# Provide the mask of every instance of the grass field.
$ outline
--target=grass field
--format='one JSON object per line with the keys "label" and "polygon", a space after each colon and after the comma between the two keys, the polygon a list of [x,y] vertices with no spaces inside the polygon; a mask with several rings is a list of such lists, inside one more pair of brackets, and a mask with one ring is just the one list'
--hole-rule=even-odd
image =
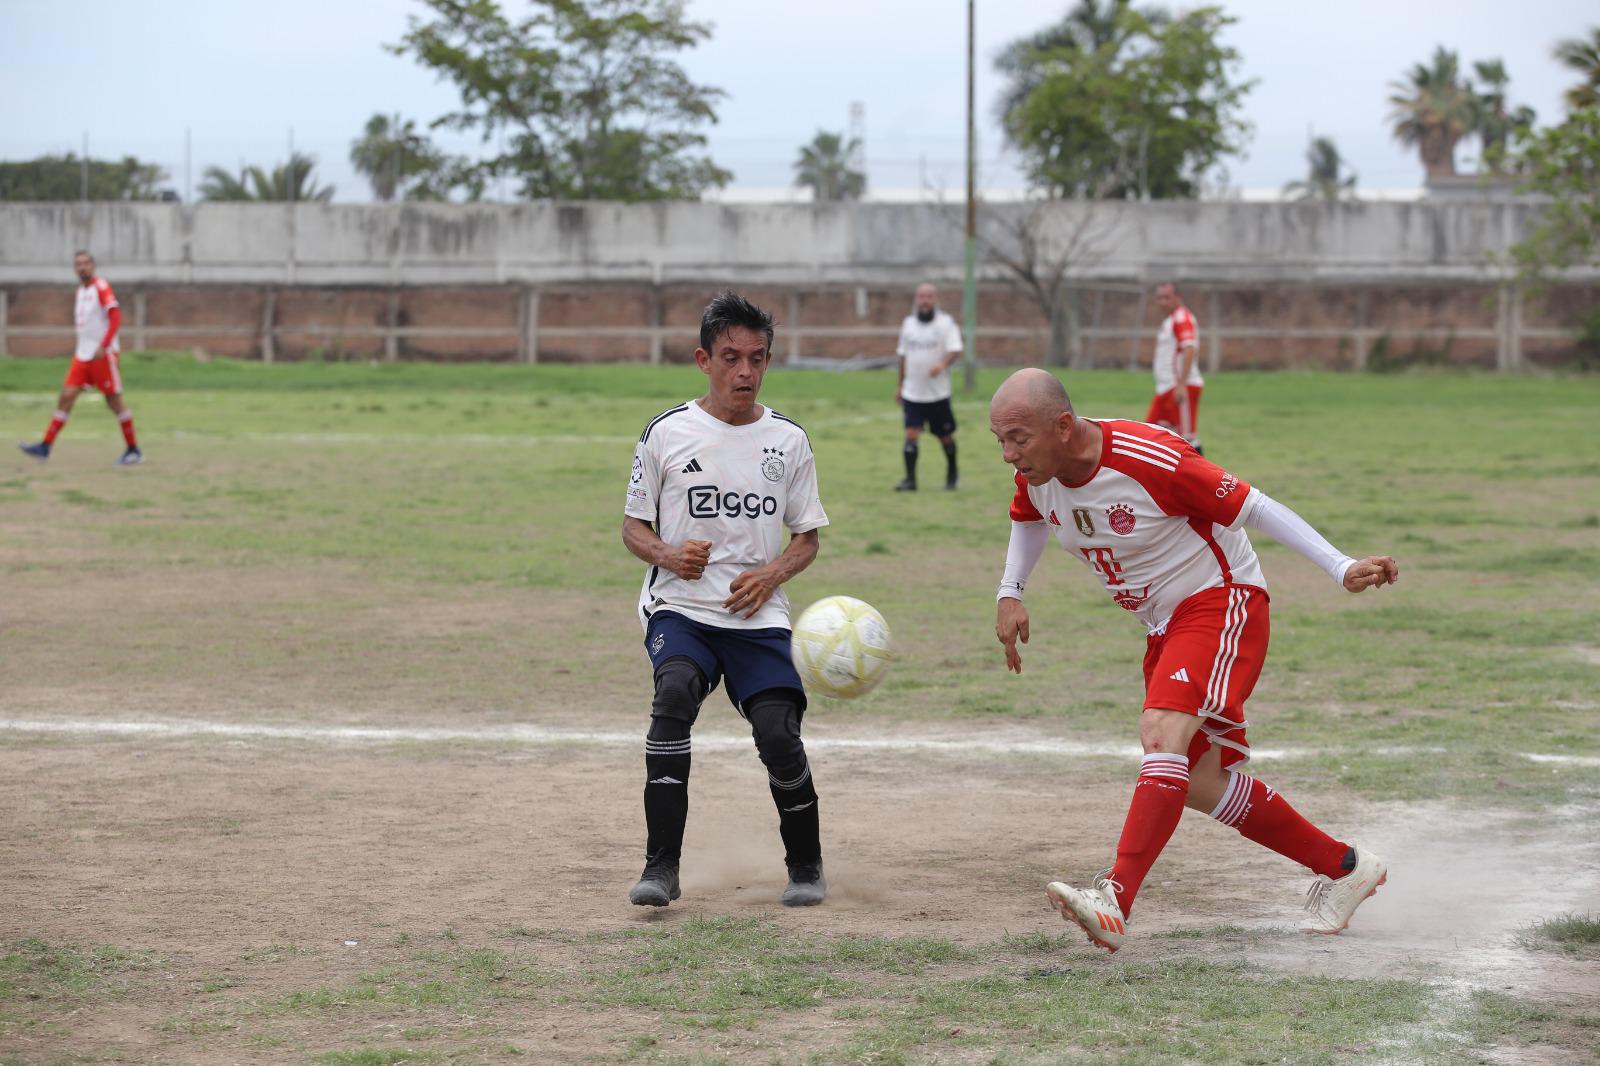
{"label": "grass field", "polygon": [[[789,589],[796,604],[843,591],[878,605],[895,629],[897,665],[876,693],[809,713],[834,898],[801,916],[774,907],[782,872],[758,766],[720,694],[708,701],[698,740],[684,900],[658,916],[625,905],[641,852],[637,743],[650,691],[632,607],[642,571],[617,536],[632,445],[649,417],[699,390],[693,368],[197,364],[179,355],[131,354],[123,371],[149,462],[115,470],[121,439],[97,399],[83,397],[49,464],[0,457],[0,760],[0,1062],[139,1061],[1095,1062],[1590,1061],[1600,1052],[1600,990],[1594,932],[1600,893],[1600,379],[1226,374],[1208,388],[1202,419],[1208,455],[1295,508],[1350,553],[1393,553],[1404,568],[1399,586],[1351,598],[1286,549],[1257,540],[1273,590],[1273,649],[1249,714],[1261,774],[1320,822],[1382,845],[1395,870],[1344,937],[1310,944],[1288,930],[1304,877],[1276,858],[1191,817],[1156,870],[1128,948],[1112,960],[1093,954],[1042,907],[1042,881],[1105,866],[1133,777],[1141,632],[1075,565],[1048,554],[1028,591],[1034,632],[1021,677],[1006,674],[992,634],[994,586],[1006,543],[1009,476],[985,427],[993,371],[959,404],[962,491],[894,495],[899,436],[890,375],[773,371],[762,398],[808,427],[830,518],[818,562]],[[49,415],[59,364],[0,360],[0,435],[33,440]],[[1145,376],[1095,372],[1067,380],[1081,412],[1138,417],[1147,399]]]}

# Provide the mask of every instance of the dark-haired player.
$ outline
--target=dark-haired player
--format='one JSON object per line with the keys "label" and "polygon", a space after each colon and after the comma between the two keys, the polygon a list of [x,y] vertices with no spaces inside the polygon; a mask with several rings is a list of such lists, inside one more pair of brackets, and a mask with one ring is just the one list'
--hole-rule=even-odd
{"label": "dark-haired player", "polygon": [[665,906],[680,895],[679,867],[688,803],[692,727],[705,697],[722,681],[733,704],[750,725],[778,813],[789,878],[781,902],[791,906],[816,905],[825,899],[817,798],[800,731],[807,700],[792,662],[788,599],[781,586],[811,564],[818,552],[818,529],[829,522],[819,499],[813,455],[802,427],[756,401],[771,359],[772,317],[734,292],[723,292],[704,310],[695,360],[708,379],[707,394],[661,413],[645,427],[635,453],[622,533],[626,547],[648,565],[638,606],[656,687],[645,745],[647,846],[644,872],[628,896],[634,905]]}

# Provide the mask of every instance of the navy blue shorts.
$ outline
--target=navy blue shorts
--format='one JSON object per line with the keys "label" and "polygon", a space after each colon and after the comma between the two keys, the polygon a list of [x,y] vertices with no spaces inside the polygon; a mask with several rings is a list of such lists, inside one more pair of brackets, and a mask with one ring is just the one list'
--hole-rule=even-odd
{"label": "navy blue shorts", "polygon": [[925,402],[906,400],[902,401],[905,428],[921,429],[926,425],[935,436],[942,438],[949,436],[957,429],[950,398]]}
{"label": "navy blue shorts", "polygon": [[714,627],[666,610],[658,610],[649,621],[644,643],[654,669],[672,657],[686,657],[695,662],[707,679],[710,691],[724,678],[729,698],[742,715],[744,702],[765,690],[794,689],[802,710],[807,706],[802,683],[792,663],[791,630],[783,628],[741,629]]}

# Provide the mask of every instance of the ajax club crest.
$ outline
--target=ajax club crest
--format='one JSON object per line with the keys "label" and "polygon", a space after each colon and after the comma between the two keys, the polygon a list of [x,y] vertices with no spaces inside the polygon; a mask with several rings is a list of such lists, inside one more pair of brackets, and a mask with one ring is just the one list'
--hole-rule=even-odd
{"label": "ajax club crest", "polygon": [[761,463],[761,470],[766,479],[775,483],[782,481],[785,471],[785,465],[783,459],[784,452],[776,448],[762,448],[764,457]]}
{"label": "ajax club crest", "polygon": [[1120,503],[1106,509],[1106,513],[1112,532],[1120,536],[1126,536],[1132,533],[1135,527],[1136,519],[1135,513],[1129,505]]}

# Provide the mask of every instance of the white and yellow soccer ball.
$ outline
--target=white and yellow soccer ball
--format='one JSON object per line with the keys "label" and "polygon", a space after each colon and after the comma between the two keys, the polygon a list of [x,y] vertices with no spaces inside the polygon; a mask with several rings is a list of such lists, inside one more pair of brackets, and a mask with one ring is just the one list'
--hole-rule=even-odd
{"label": "white and yellow soccer ball", "polygon": [[879,683],[887,671],[891,660],[890,629],[880,612],[863,601],[849,596],[835,595],[816,601],[803,612],[793,628],[791,658],[808,691],[835,698],[854,698],[867,693]]}

